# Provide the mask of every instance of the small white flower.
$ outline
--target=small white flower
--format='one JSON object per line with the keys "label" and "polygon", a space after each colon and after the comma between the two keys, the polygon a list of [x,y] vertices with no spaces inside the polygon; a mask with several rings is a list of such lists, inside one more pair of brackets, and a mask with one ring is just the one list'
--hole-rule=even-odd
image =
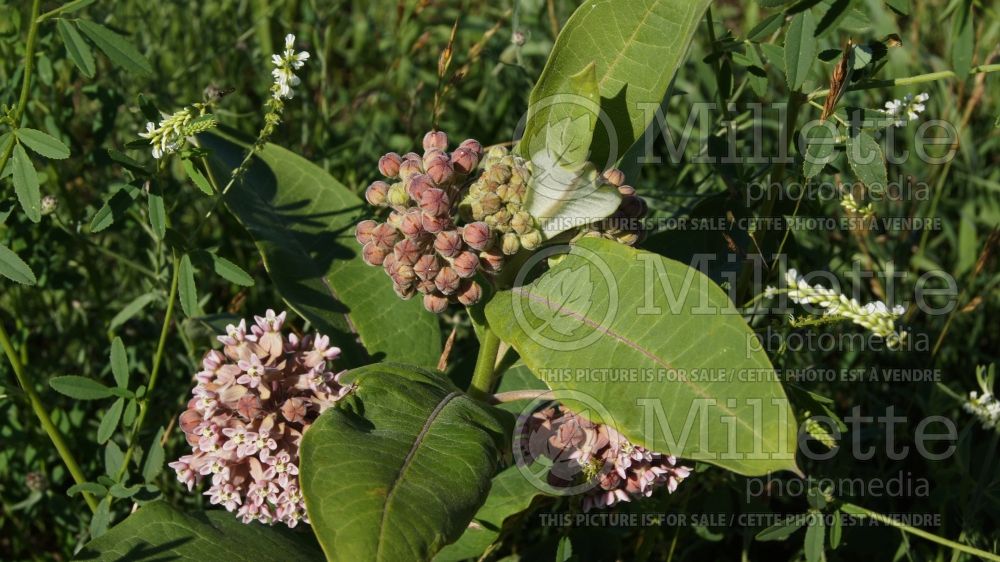
{"label": "small white flower", "polygon": [[292,33],[285,36],[285,48],[282,54],[272,54],[272,62],[275,67],[272,71],[274,82],[272,89],[272,95],[276,100],[293,98],[294,94],[292,88],[300,84],[300,79],[294,74],[294,70],[300,69],[309,58],[309,53],[304,51],[296,53],[294,49],[295,37]]}
{"label": "small white flower", "polygon": [[885,103],[883,113],[894,120],[892,126],[899,127],[905,126],[908,122],[917,120],[919,116],[926,108],[925,103],[929,98],[929,94],[922,93],[915,96],[908,94],[901,100],[892,100]]}

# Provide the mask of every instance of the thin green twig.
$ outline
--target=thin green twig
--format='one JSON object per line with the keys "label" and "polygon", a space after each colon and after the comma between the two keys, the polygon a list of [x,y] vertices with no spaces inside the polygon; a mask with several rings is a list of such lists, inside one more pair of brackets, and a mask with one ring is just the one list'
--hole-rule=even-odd
{"label": "thin green twig", "polygon": [[[54,424],[40,397],[34,387],[33,382],[26,373],[20,360],[19,356],[14,348],[1,321],[0,324],[0,345],[3,349],[11,365],[18,383],[25,393],[35,414],[71,475],[74,481],[78,484],[86,483],[87,479],[74,457],[58,429]],[[94,496],[84,490],[83,497],[92,512],[97,510],[98,503]]]}
{"label": "thin green twig", "polygon": [[155,388],[162,362],[166,341],[172,322],[179,281],[179,259],[175,253],[173,257],[171,283],[166,310],[148,384],[145,393],[139,402],[139,412],[132,428],[122,464],[116,476],[116,481],[121,482],[127,471],[129,463],[134,453],[142,427],[149,409],[149,403]]}
{"label": "thin green twig", "polygon": [[[924,74],[903,78],[865,81],[848,86],[845,91],[855,91],[900,86],[904,86],[936,81],[940,80],[961,78],[951,70]],[[990,64],[973,67],[970,71],[969,75],[995,72],[1000,71],[1000,64]],[[828,96],[830,92],[829,88],[812,92],[808,97],[809,100]]]}

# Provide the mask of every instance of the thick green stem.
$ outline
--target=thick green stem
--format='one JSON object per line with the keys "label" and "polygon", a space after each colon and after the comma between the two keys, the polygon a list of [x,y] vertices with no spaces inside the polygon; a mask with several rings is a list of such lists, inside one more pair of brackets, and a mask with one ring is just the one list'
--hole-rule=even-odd
{"label": "thick green stem", "polygon": [[140,400],[139,412],[133,426],[125,453],[123,462],[116,476],[116,481],[121,482],[127,472],[128,466],[134,453],[142,427],[149,409],[149,403],[156,385],[164,352],[166,340],[170,330],[179,283],[179,260],[175,254],[173,258],[171,283],[166,311],[154,359],[150,376],[145,393]]}
{"label": "thick green stem", "polygon": [[844,512],[853,517],[866,517],[901,530],[902,531],[948,547],[953,549],[985,559],[1000,562],[1000,556],[992,553],[953,541],[944,538],[900,522],[893,518],[850,503],[844,503],[842,507]]}
{"label": "thick green stem", "polygon": [[468,390],[468,394],[478,400],[487,401],[491,393],[494,381],[495,367],[500,346],[501,340],[488,326],[484,326],[481,335],[480,347],[473,377]]}
{"label": "thick green stem", "polygon": [[[35,414],[74,480],[78,485],[88,481],[58,429],[52,421],[31,381],[25,372],[19,357],[12,344],[1,321],[0,324],[0,343],[11,365],[18,383],[25,393]],[[94,496],[87,492],[83,492],[84,499],[92,511],[96,511],[98,503]]]}

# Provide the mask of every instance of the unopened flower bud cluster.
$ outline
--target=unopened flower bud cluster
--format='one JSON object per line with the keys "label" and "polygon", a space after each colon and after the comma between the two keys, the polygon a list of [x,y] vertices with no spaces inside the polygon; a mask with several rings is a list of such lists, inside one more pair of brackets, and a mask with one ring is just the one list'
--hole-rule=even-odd
{"label": "unopened flower bud cluster", "polygon": [[462,204],[463,213],[471,220],[484,222],[497,235],[501,252],[505,255],[514,255],[521,249],[536,250],[544,240],[533,216],[528,213],[525,204],[532,173],[532,164],[502,147],[494,147],[486,154],[481,165],[482,174],[469,188],[468,193]]}
{"label": "unopened flower bud cluster", "polygon": [[226,334],[218,337],[223,346],[222,351],[212,350],[205,355],[186,411],[181,414],[179,423],[193,451],[169,465],[189,490],[208,477],[212,485],[205,493],[213,503],[235,512],[246,523],[256,520],[269,525],[279,521],[293,528],[300,521],[308,522],[298,479],[299,449],[303,434],[320,413],[346,395],[350,389],[339,384],[340,373],[334,373],[331,362],[340,354],[340,348],[330,346],[329,338],[318,334],[302,337],[281,333],[286,314],[268,310],[265,316],[257,316],[248,334],[246,321],[227,326]]}
{"label": "unopened flower bud cluster", "polygon": [[647,216],[648,206],[643,198],[637,195],[635,188],[625,183],[625,176],[621,170],[614,168],[609,168],[602,173],[601,180],[616,188],[622,197],[619,207],[609,218],[593,223],[582,229],[583,236],[598,236],[630,246],[635,246],[644,239],[646,232],[642,220]]}
{"label": "unopened flower bud cluster", "polygon": [[475,173],[483,152],[480,143],[472,139],[464,140],[454,151],[448,152],[447,134],[431,130],[423,139],[424,154],[386,154],[379,160],[379,170],[387,181],[376,181],[367,188],[365,196],[370,205],[391,209],[385,222],[366,220],[356,226],[356,239],[363,246],[362,257],[369,265],[382,267],[393,282],[395,292],[404,300],[421,293],[425,308],[433,313],[442,312],[451,301],[469,305],[479,302],[483,288],[473,279],[478,270],[494,274],[501,266],[504,257],[492,245],[492,232],[484,222],[474,222],[460,227],[457,223],[458,201],[469,177]]}
{"label": "unopened flower bud cluster", "polygon": [[860,216],[865,219],[871,219],[874,215],[874,208],[871,203],[861,206],[851,192],[845,193],[840,202],[842,208],[849,212]]}
{"label": "unopened flower bud cluster", "polygon": [[[834,317],[850,321],[865,328],[886,340],[890,348],[898,348],[908,335],[905,331],[898,331],[894,323],[905,311],[903,307],[898,305],[890,309],[883,301],[874,301],[862,305],[856,299],[848,297],[818,284],[811,286],[798,273],[795,269],[790,269],[786,272],[787,294],[792,301],[801,304],[812,304],[825,309],[825,316]],[[768,287],[765,293],[765,297],[772,297],[779,293],[775,287]]]}
{"label": "unopened flower bud cluster", "polygon": [[691,472],[689,468],[678,465],[675,457],[650,451],[630,442],[610,426],[591,422],[585,418],[564,410],[557,406],[550,406],[535,412],[525,425],[524,460],[529,463],[544,457],[552,462],[547,476],[549,484],[557,488],[567,488],[583,482],[594,482],[594,487],[583,493],[583,511],[595,508],[609,508],[620,502],[628,502],[635,498],[649,497],[657,488],[666,487],[671,494]]}
{"label": "unopened flower bud cluster", "polygon": [[142,138],[148,139],[152,147],[152,154],[154,158],[159,159],[166,155],[171,154],[182,148],[188,137],[210,129],[217,125],[216,119],[210,115],[199,117],[195,114],[196,110],[205,109],[205,104],[198,103],[190,107],[186,107],[170,115],[164,114],[164,118],[157,124],[149,121],[146,125],[146,132],[138,134]]}

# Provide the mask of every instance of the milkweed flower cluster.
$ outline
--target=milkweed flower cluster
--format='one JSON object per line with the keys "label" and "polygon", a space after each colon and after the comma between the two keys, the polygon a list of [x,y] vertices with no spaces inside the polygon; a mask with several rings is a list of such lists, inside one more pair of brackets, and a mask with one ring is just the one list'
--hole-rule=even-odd
{"label": "milkweed flower cluster", "polygon": [[896,127],[900,127],[905,126],[908,122],[917,120],[919,116],[926,108],[925,103],[929,98],[929,94],[925,93],[921,93],[915,96],[911,94],[907,94],[902,100],[896,99],[886,102],[883,110],[880,110],[895,121],[891,124]]}
{"label": "milkweed flower cluster", "polygon": [[275,67],[272,71],[274,82],[272,89],[272,96],[276,99],[291,99],[294,95],[293,87],[298,85],[302,82],[294,72],[301,68],[310,57],[309,52],[295,52],[294,46],[296,41],[294,34],[287,34],[285,38],[285,48],[282,54],[272,54],[272,61]]}
{"label": "milkweed flower cluster", "polygon": [[537,249],[543,241],[543,237],[534,217],[526,210],[526,202],[530,180],[533,172],[531,163],[501,147],[494,147],[485,156],[481,165],[483,171],[477,180],[471,184],[462,205],[463,214],[470,220],[484,222],[499,239],[499,248],[504,255],[515,255],[522,248],[529,250]]}
{"label": "milkweed flower cluster", "polygon": [[678,465],[675,456],[653,452],[630,442],[614,429],[606,424],[595,424],[583,417],[564,410],[557,406],[550,406],[535,412],[523,427],[527,438],[523,442],[523,458],[528,464],[542,457],[549,459],[552,463],[547,475],[548,483],[556,488],[566,488],[578,484],[581,480],[595,484],[583,494],[582,505],[584,512],[596,508],[609,508],[620,502],[629,502],[634,498],[650,497],[655,490],[664,486],[672,494],[681,482],[691,474],[690,468]]}
{"label": "milkweed flower cluster", "polygon": [[[817,284],[811,286],[798,273],[795,269],[789,269],[786,273],[785,279],[787,286],[786,294],[794,303],[815,305],[825,309],[825,316],[848,320],[868,330],[885,339],[890,348],[898,348],[908,335],[906,331],[897,331],[895,322],[906,310],[900,305],[889,308],[883,301],[873,301],[863,305],[854,299]],[[769,286],[765,291],[765,297],[770,298],[778,294],[778,289]]]}
{"label": "milkweed flower cluster", "polygon": [[346,395],[351,389],[338,383],[341,373],[334,373],[331,362],[340,355],[340,349],[331,345],[328,337],[317,334],[303,337],[281,333],[286,314],[268,310],[265,316],[257,316],[248,333],[246,321],[227,326],[226,334],[218,337],[223,350],[212,350],[205,355],[186,411],[181,414],[179,423],[193,452],[169,464],[176,472],[179,481],[191,489],[205,478],[210,478],[211,486],[204,494],[214,503],[236,513],[245,524],[255,520],[268,524],[281,522],[293,528],[300,521],[308,522],[297,476],[301,438],[320,413]]}
{"label": "milkweed flower cluster", "polygon": [[457,204],[468,179],[475,171],[482,155],[482,147],[478,141],[468,138],[449,154],[447,134],[430,130],[423,139],[423,156],[412,152],[402,156],[392,152],[382,156],[377,167],[387,181],[377,180],[367,188],[365,196],[370,205],[390,209],[386,222],[365,219],[356,226],[356,240],[363,246],[362,257],[368,265],[381,266],[392,280],[395,292],[404,300],[420,293],[426,310],[437,313],[443,311],[451,301],[471,306],[480,300],[483,288],[473,279],[477,271],[497,272],[503,263],[503,256],[493,243],[493,231],[485,222],[476,222],[458,226]]}
{"label": "milkweed flower cluster", "polygon": [[194,115],[196,109],[205,108],[204,104],[196,104],[191,107],[186,107],[172,114],[164,114],[164,118],[157,124],[147,122],[145,132],[139,133],[140,138],[148,139],[152,147],[152,154],[155,159],[159,159],[182,148],[188,137],[215,127],[217,123],[215,117],[209,114],[198,116]]}

